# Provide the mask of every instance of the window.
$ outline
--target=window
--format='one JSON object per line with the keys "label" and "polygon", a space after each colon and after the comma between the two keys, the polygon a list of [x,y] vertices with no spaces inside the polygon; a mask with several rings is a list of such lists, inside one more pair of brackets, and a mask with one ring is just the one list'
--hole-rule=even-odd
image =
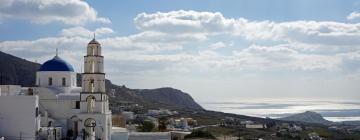
{"label": "window", "polygon": [[34,95],[34,92],[32,88],[28,88],[28,92],[27,95]]}
{"label": "window", "polygon": [[75,109],[80,109],[80,101],[76,101],[75,104],[76,102],[75,106]]}
{"label": "window", "polygon": [[39,108],[37,106],[35,112],[35,117],[38,117],[39,113]]}
{"label": "window", "polygon": [[90,62],[90,66],[91,70],[90,72],[94,73],[95,71],[95,63],[92,59]]}
{"label": "window", "polygon": [[91,55],[95,55],[95,48],[94,47],[95,46],[91,47]]}
{"label": "window", "polygon": [[48,85],[51,86],[53,81],[52,82],[52,78],[50,76],[48,80]]}
{"label": "window", "polygon": [[89,92],[94,92],[94,79],[90,79],[89,90]]}
{"label": "window", "polygon": [[51,127],[52,125],[52,121],[49,121],[48,123],[48,127]]}
{"label": "window", "polygon": [[66,86],[66,80],[64,76],[62,79],[62,86]]}

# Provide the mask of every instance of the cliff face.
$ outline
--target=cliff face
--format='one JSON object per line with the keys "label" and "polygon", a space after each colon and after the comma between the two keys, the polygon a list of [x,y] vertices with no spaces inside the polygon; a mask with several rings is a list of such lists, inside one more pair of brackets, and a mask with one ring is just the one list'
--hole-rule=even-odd
{"label": "cliff face", "polygon": [[[199,109],[203,109],[200,105],[196,103],[190,95],[179,90],[172,88],[145,89],[131,89],[124,86],[120,86],[113,84],[110,80],[106,80],[106,90],[110,96],[110,105],[114,107],[115,106],[119,105],[119,103],[136,103],[144,106],[150,108],[176,108]],[[35,86],[36,71],[40,68],[40,64],[32,62],[4,53],[0,51],[0,84],[14,84],[24,86]],[[81,87],[81,76],[82,75],[78,74],[77,79],[77,84]]]}

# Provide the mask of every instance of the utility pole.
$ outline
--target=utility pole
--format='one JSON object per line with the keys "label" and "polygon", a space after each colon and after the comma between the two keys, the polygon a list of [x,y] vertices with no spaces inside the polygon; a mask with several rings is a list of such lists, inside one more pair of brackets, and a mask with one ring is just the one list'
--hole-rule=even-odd
{"label": "utility pole", "polygon": [[20,130],[20,140],[22,140],[22,132]]}

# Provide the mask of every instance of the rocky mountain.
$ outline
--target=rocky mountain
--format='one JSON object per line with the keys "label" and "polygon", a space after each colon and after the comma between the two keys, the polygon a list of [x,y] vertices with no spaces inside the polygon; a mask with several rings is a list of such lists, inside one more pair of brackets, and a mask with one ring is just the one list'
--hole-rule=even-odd
{"label": "rocky mountain", "polygon": [[288,117],[281,118],[278,120],[290,121],[294,121],[310,123],[321,124],[328,125],[334,123],[325,119],[319,114],[315,112],[310,111],[306,111],[306,112],[296,114],[288,116]]}
{"label": "rocky mountain", "polygon": [[[200,105],[196,103],[190,95],[179,90],[172,88],[145,89],[131,89],[124,86],[120,86],[113,84],[110,80],[106,80],[106,90],[110,97],[110,104],[113,109],[120,105],[127,104],[138,104],[147,108],[156,108],[187,109],[191,109],[200,110],[204,109]],[[36,71],[40,68],[40,64],[29,61],[0,51],[0,84],[15,84],[25,86],[33,86],[35,83]],[[77,83],[80,85],[82,75],[78,74],[78,79]]]}

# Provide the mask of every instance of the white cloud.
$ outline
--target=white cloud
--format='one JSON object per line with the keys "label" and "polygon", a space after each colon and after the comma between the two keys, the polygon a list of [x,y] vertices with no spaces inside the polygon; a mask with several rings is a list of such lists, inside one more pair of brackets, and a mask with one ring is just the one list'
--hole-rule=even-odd
{"label": "white cloud", "polygon": [[354,20],[360,18],[360,13],[358,12],[354,12],[350,13],[347,17],[346,16],[347,20]]}
{"label": "white cloud", "polygon": [[82,24],[89,21],[94,22],[107,23],[111,23],[109,19],[103,17],[99,17],[97,13],[89,4],[84,1],[76,0],[7,0],[1,3],[0,10],[0,20],[9,19],[22,19],[29,20],[34,23],[46,24],[52,22],[59,21],[66,24]]}
{"label": "white cloud", "polygon": [[212,50],[217,50],[218,49],[227,47],[227,44],[224,43],[220,41],[221,42],[217,42],[215,43],[210,45],[209,48]]}
{"label": "white cloud", "polygon": [[[240,50],[233,50],[232,54],[225,55],[217,52],[216,48],[222,48],[227,45],[221,41],[214,44],[207,50],[191,53],[184,51],[178,51],[183,49],[187,42],[185,41],[194,42],[183,36],[169,36],[165,33],[149,31],[133,35],[120,37],[107,37],[97,40],[103,45],[103,52],[106,57],[108,64],[112,64],[110,68],[123,67],[130,67],[128,72],[134,72],[135,69],[140,72],[150,71],[154,70],[158,71],[167,71],[174,70],[178,68],[183,72],[210,71],[240,71],[245,70],[256,71],[260,70],[264,71],[271,70],[298,70],[305,71],[322,70],[331,71],[351,69],[351,65],[360,60],[358,55],[346,53],[325,55],[327,54],[309,54],[297,50],[290,44],[284,44],[269,46],[252,45]],[[91,38],[81,35],[91,33],[88,29],[78,27],[65,30],[61,32],[67,36],[62,37],[53,37],[45,38],[29,41],[6,41],[0,42],[0,50],[33,60],[38,59],[42,62],[50,58],[54,53],[55,48],[59,48],[62,54],[74,64],[80,65],[78,58],[84,54],[86,45]],[[174,53],[160,53],[171,49]]]}
{"label": "white cloud", "polygon": [[221,13],[202,12],[192,11],[185,11],[181,10],[179,11],[173,11],[165,13],[158,12],[151,14],[144,13],[138,14],[134,21],[137,28],[141,30],[152,30],[164,32],[183,33],[207,33],[222,32],[226,32],[230,31],[233,27],[232,26],[232,20],[225,19]]}
{"label": "white cloud", "polygon": [[92,32],[89,30],[83,27],[74,27],[72,28],[62,29],[61,33],[59,33],[63,36],[67,36],[70,37],[74,36],[89,37],[93,36],[93,32]]}
{"label": "white cloud", "polygon": [[244,18],[240,18],[236,19],[232,18],[226,18],[220,13],[189,11],[179,10],[181,11],[173,11],[165,13],[158,12],[150,14],[144,13],[139,14],[134,20],[136,27],[142,31],[155,31],[173,34],[203,34],[207,36],[219,34],[227,34],[235,36],[241,36],[250,41],[263,40],[290,42],[295,42],[311,44],[338,45],[355,45],[360,44],[360,24],[356,24],[333,22],[307,21],[274,22],[265,20],[263,21],[250,21]]}
{"label": "white cloud", "polygon": [[240,58],[248,59],[250,64],[254,62],[258,64],[258,68],[266,70],[292,70],[311,71],[315,70],[328,71],[336,71],[340,69],[339,65],[341,62],[341,58],[336,55],[328,55],[312,54],[302,53],[297,51],[292,48],[290,44],[279,44],[281,45],[269,46],[263,46],[253,45],[248,48],[241,50],[243,51],[237,52],[235,50],[234,54]]}
{"label": "white cloud", "polygon": [[114,32],[111,28],[103,27],[99,28],[98,27],[95,31],[96,35],[100,34],[98,35],[110,34]]}
{"label": "white cloud", "polygon": [[[193,53],[182,51],[174,51],[174,45],[178,45],[181,50],[183,46],[177,42],[151,42],[147,36],[125,36],[123,37],[109,37],[97,40],[103,45],[103,51],[106,61],[106,66],[107,72],[111,75],[122,74],[126,73],[134,75],[140,74],[151,75],[170,73],[174,74],[191,73],[226,73],[246,71],[255,73],[260,71],[264,72],[269,71],[285,71],[294,72],[302,71],[307,72],[311,71],[346,72],[350,74],[360,71],[358,65],[360,61],[359,52],[350,52],[332,55],[320,54],[309,54],[297,51],[289,44],[283,44],[272,46],[266,46],[252,45],[243,49],[235,51],[231,54],[222,54],[214,50],[206,50]],[[6,41],[0,42],[0,50],[9,53],[34,61],[43,62],[54,56],[55,48],[59,48],[60,52],[60,56],[69,61],[79,72],[82,62],[78,60],[85,54],[86,45],[90,40],[89,38],[79,37],[51,37],[28,41]],[[167,50],[172,50],[172,53],[160,53]]]}
{"label": "white cloud", "polygon": [[91,31],[83,27],[79,26],[77,27],[75,27],[64,29],[63,28],[60,34],[60,35],[70,37],[74,37],[78,36],[83,37],[92,37],[94,32],[95,32],[97,36],[100,36],[113,33],[114,32],[111,28],[103,27],[95,29],[95,31]]}
{"label": "white cloud", "polygon": [[[169,13],[139,14],[134,20],[140,32],[126,36],[105,36],[97,40],[102,44],[107,63],[111,72],[121,71],[126,73],[143,72],[152,72],[156,73],[167,72],[206,72],[249,71],[331,71],[346,72],[357,71],[358,67],[351,65],[357,65],[360,60],[359,53],[360,45],[356,44],[360,28],[358,24],[350,24],[334,22],[296,21],[278,23],[271,21],[250,21],[244,18],[236,19],[226,18],[219,13],[188,11],[174,11]],[[72,63],[81,65],[78,60],[86,45],[92,36],[92,31],[80,26],[61,30],[60,37],[51,37],[32,40],[6,41],[0,42],[0,50],[33,60],[40,57],[42,61],[52,57],[57,46]],[[110,34],[114,32],[111,28],[102,27],[94,30],[99,36]],[[248,44],[240,46],[235,41],[245,39]],[[204,44],[210,44],[206,49],[196,47]],[[264,40],[268,43],[257,43],[258,40]],[[218,41],[211,45],[214,38]],[[235,42],[228,44],[229,40]]]}

